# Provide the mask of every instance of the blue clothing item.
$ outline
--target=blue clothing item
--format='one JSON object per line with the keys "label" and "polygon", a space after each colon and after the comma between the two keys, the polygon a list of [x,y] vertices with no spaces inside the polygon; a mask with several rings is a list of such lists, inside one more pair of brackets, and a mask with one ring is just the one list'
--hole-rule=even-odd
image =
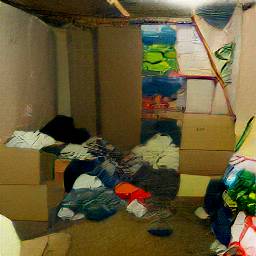
{"label": "blue clothing item", "polygon": [[221,243],[227,246],[230,243],[231,239],[231,235],[232,217],[232,213],[230,209],[223,206],[217,210],[216,215],[212,220],[212,228],[216,237],[217,240]]}
{"label": "blue clothing item", "polygon": [[109,188],[114,188],[117,184],[121,182],[121,181],[116,174],[110,175],[107,169],[106,169],[101,166],[97,166],[93,171],[87,172],[87,174],[95,176],[97,176],[101,181],[104,185],[105,186]]}
{"label": "blue clothing item", "polygon": [[61,204],[61,207],[69,208],[76,213],[83,213],[88,219],[97,220],[101,220],[113,215],[122,204],[122,202],[119,197],[115,195],[114,191],[104,187],[100,187],[95,189],[72,189],[70,193],[65,196]]}
{"label": "blue clothing item", "polygon": [[209,24],[219,29],[223,29],[227,24],[232,16],[236,6],[236,3],[224,3],[218,2],[220,3],[215,3],[207,5],[200,7],[196,10],[196,14],[200,16]]}
{"label": "blue clothing item", "polygon": [[[91,161],[87,160],[73,160],[66,169],[64,173],[64,184],[65,190],[66,192],[70,192],[76,179],[82,174],[87,174],[93,176],[97,176],[102,182],[106,187],[112,188],[119,183],[120,183],[120,180],[115,173],[112,176],[111,173],[113,173],[112,167],[111,165],[107,166],[105,165],[101,166],[102,162],[104,158],[100,158]],[[110,168],[109,170],[107,169]]]}
{"label": "blue clothing item", "polygon": [[142,88],[142,92],[143,96],[150,96],[159,95],[169,97],[173,96],[176,100],[178,90],[185,86],[186,81],[184,78],[178,77],[170,77],[156,76],[153,76],[149,77],[144,77],[143,79]]}
{"label": "blue clothing item", "polygon": [[64,175],[64,182],[65,192],[70,192],[72,189],[74,183],[78,177],[82,174],[87,173],[94,170],[96,167],[96,166],[100,164],[100,160],[96,159],[98,160],[72,160],[65,170]]}
{"label": "blue clothing item", "polygon": [[176,41],[176,31],[169,26],[162,26],[160,32],[152,31],[143,31],[142,29],[142,40],[144,45],[161,44],[174,45]]}
{"label": "blue clothing item", "polygon": [[204,208],[206,211],[210,216],[210,217],[212,228],[216,237],[222,244],[227,245],[228,245],[231,239],[232,213],[230,209],[225,207],[223,202],[222,195],[226,188],[225,185],[221,179],[219,180],[210,180],[210,181],[207,188],[206,193],[204,200]]}

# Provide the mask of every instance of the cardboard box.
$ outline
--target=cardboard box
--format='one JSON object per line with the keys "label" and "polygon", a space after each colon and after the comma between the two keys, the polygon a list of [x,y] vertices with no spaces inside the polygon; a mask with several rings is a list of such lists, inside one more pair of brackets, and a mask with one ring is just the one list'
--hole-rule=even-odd
{"label": "cardboard box", "polygon": [[0,185],[0,213],[13,220],[19,220],[42,221],[48,221],[49,215],[49,211],[60,203],[63,198],[64,192],[63,188],[62,188],[54,182],[52,180],[46,184],[42,185]]}
{"label": "cardboard box", "polygon": [[180,173],[187,174],[211,176],[219,175],[223,175],[229,160],[233,152],[235,144],[235,134],[233,117],[221,115],[188,114],[184,114],[182,130],[182,138],[180,150]]}
{"label": "cardboard box", "polygon": [[52,255],[56,255],[63,256],[68,255],[69,250],[71,242],[71,237],[69,234],[63,233],[56,233],[52,234],[25,241],[21,241],[21,251],[20,256],[35,256]]}
{"label": "cardboard box", "polygon": [[52,173],[55,156],[44,152],[40,153],[38,150],[17,148],[9,148],[2,144],[0,146],[0,184],[31,184],[42,184],[47,180],[52,179]]}
{"label": "cardboard box", "polygon": [[71,160],[61,159],[56,159],[54,163],[54,167],[55,181],[59,184],[63,186],[64,186],[64,172],[68,165],[70,164]]}

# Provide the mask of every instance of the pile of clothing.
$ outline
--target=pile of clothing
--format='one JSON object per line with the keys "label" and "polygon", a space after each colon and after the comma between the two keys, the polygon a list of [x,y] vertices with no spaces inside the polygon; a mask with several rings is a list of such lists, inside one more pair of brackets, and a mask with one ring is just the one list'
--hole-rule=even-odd
{"label": "pile of clothing", "polygon": [[[65,198],[60,204],[58,213],[58,217],[64,220],[74,220],[85,218],[98,221],[109,217],[116,213],[120,207],[126,207],[127,211],[139,218],[147,218],[156,217],[155,221],[150,225],[148,232],[154,235],[163,236],[170,235],[172,231],[165,219],[170,216],[170,201],[175,198],[179,188],[179,183],[180,179],[178,171],[179,154],[176,146],[169,135],[160,134],[156,134],[144,144],[136,147],[125,155],[118,149],[103,139],[98,137],[92,137],[80,146],[88,148],[87,153],[91,154],[92,158],[86,158],[82,160],[78,158],[72,160],[65,170],[64,175],[64,183],[66,194]],[[58,156],[63,158],[63,151],[61,150]],[[44,148],[49,150],[49,147]]]}

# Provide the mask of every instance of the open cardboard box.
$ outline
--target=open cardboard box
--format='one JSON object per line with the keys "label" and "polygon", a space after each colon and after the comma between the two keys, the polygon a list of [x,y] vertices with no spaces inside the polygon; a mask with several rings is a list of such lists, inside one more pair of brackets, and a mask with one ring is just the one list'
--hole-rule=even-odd
{"label": "open cardboard box", "polygon": [[51,154],[32,149],[14,148],[7,147],[3,144],[0,144],[0,184],[11,185],[17,184],[24,185],[36,185],[44,183],[44,182],[53,178],[53,174],[51,172],[53,168],[55,157],[53,154]]}
{"label": "open cardboard box", "polygon": [[235,134],[234,121],[232,117],[224,115],[191,114],[184,114],[182,130],[182,137],[180,151],[180,173],[185,174],[208,176],[214,176],[223,175],[229,160],[234,151],[235,141]]}

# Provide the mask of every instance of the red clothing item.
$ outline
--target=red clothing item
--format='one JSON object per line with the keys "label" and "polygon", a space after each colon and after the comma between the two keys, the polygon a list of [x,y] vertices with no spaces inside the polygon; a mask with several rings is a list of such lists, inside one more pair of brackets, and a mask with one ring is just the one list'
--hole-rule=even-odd
{"label": "red clothing item", "polygon": [[135,186],[131,184],[126,182],[121,182],[123,183],[119,183],[115,188],[115,192],[120,198],[124,200],[128,200],[129,203],[134,200],[137,199],[139,202],[144,203],[145,199],[152,197],[150,193],[145,191],[142,189]]}

